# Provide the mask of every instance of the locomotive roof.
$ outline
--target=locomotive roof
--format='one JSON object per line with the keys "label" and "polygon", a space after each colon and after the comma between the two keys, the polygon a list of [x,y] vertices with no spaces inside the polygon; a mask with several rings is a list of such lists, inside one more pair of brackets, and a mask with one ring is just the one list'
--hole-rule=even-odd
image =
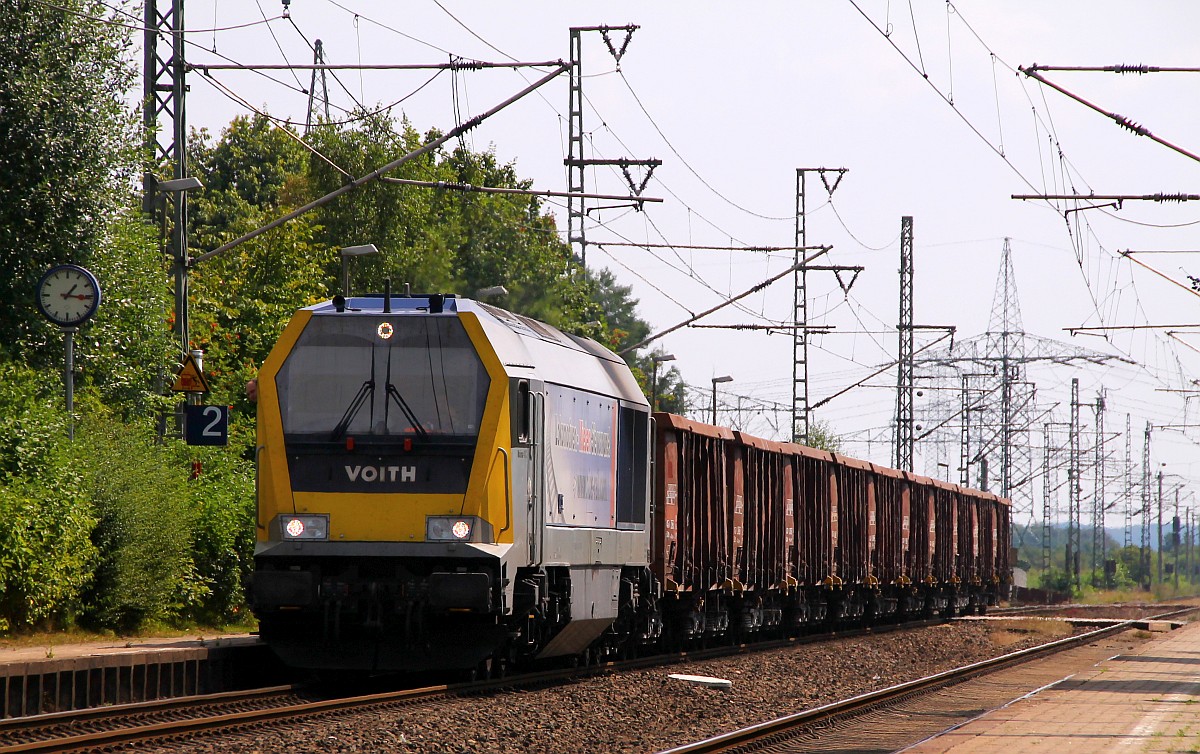
{"label": "locomotive roof", "polygon": [[[510,376],[528,377],[614,397],[649,408],[648,403],[624,360],[594,340],[566,333],[551,325],[482,302],[441,293],[440,310],[436,296],[430,294],[390,295],[390,313],[394,315],[456,316],[464,311],[478,315],[490,343]],[[385,303],[384,296],[376,294],[347,298],[340,310],[336,299],[306,307],[316,316],[378,316],[384,313]]]}

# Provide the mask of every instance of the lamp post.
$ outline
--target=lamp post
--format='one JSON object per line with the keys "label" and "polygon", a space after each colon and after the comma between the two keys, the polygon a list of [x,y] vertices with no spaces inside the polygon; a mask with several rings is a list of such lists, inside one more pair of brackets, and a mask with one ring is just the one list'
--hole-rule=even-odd
{"label": "lamp post", "polygon": [[655,354],[651,356],[652,364],[652,384],[651,407],[652,412],[657,411],[657,374],[659,363],[676,360],[676,357],[672,354]]}
{"label": "lamp post", "polygon": [[378,253],[377,247],[373,244],[366,244],[340,248],[341,262],[342,284],[342,290],[343,296],[347,299],[351,297],[350,282],[350,273],[349,260],[351,257],[360,256]]}
{"label": "lamp post", "polygon": [[733,380],[732,376],[725,375],[727,376],[716,377],[712,378],[712,423],[715,427],[717,420],[717,383],[727,383]]}

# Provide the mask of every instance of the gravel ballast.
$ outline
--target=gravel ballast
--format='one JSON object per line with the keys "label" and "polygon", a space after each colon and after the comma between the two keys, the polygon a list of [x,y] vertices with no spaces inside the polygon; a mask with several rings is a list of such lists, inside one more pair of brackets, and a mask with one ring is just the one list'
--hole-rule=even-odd
{"label": "gravel ballast", "polygon": [[[200,752],[419,752],[487,754],[505,752],[654,752],[781,716],[989,658],[1076,632],[1065,624],[1030,620],[1000,625],[956,623],[863,637],[847,638],[715,660],[674,664],[649,670],[614,672],[543,690],[507,692],[424,707],[345,714],[255,732],[248,737],[195,740],[170,749]],[[669,678],[672,673],[711,676],[733,681],[730,689],[717,689]]]}

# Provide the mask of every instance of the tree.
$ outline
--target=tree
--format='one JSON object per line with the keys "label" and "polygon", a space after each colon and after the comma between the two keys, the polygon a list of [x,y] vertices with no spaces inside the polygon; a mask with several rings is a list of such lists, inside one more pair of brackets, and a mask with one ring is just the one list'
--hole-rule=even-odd
{"label": "tree", "polygon": [[[560,240],[553,218],[544,212],[539,198],[390,184],[376,181],[321,208],[318,214],[319,240],[333,248],[372,243],[382,253],[360,260],[355,276],[371,290],[380,291],[384,279],[390,278],[398,291],[407,283],[417,292],[453,292],[472,297],[477,289],[503,285],[510,293],[499,305],[574,332],[600,315],[591,297],[591,282],[574,268],[568,246]],[[385,115],[365,115],[349,126],[325,125],[309,134],[320,157],[310,158],[313,198],[343,185],[347,176],[362,176],[440,137],[436,130],[421,136],[406,120],[397,123]],[[492,152],[476,153],[461,147],[448,152],[440,147],[397,167],[387,177],[497,188],[529,189],[530,181],[518,177],[514,164],[500,164]]]}
{"label": "tree", "polygon": [[[107,225],[104,237],[105,253],[96,257],[90,266],[102,284],[102,304],[92,322],[82,327],[76,339],[76,362],[80,370],[80,385],[94,385],[109,405],[117,409],[124,419],[155,414],[165,405],[160,395],[170,375],[164,367],[173,362],[175,347],[167,318],[172,298],[167,278],[166,259],[158,253],[155,231],[145,220],[138,207],[128,206],[116,212]],[[53,349],[61,355],[61,347]]]}
{"label": "tree", "polygon": [[[840,453],[842,449],[842,437],[835,433],[831,424],[822,420],[814,420],[810,422],[807,445],[811,447],[820,449],[830,452]],[[796,440],[801,443],[802,438]]]}
{"label": "tree", "polygon": [[[190,345],[205,351],[205,372],[213,393],[209,398],[235,407],[230,432],[234,445],[253,445],[252,408],[242,390],[247,380],[254,376],[294,311],[332,296],[334,278],[329,273],[337,252],[317,240],[317,216],[310,213],[195,266],[190,277]],[[202,130],[189,141],[189,163],[205,177],[205,189],[190,197],[189,243],[198,255],[263,225],[309,200],[308,151],[263,116],[235,118],[216,140]]]}
{"label": "tree", "polygon": [[32,303],[32,292],[40,275],[52,264],[68,262],[90,265],[105,257],[109,221],[129,199],[137,156],[136,120],[121,96],[133,83],[134,70],[124,53],[128,44],[128,29],[92,20],[114,13],[97,0],[66,0],[56,5],[18,0],[0,2],[0,129],[0,255],[5,275],[0,278],[0,299],[10,304],[0,309],[0,350],[42,366],[61,358],[61,352],[45,347],[54,329],[39,318]]}

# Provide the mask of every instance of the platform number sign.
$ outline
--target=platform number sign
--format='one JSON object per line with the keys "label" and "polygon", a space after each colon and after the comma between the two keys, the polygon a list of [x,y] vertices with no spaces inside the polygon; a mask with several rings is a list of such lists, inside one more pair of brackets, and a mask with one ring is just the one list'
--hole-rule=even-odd
{"label": "platform number sign", "polygon": [[222,446],[228,445],[229,406],[203,405],[186,405],[185,410],[185,438],[188,445],[199,445]]}

